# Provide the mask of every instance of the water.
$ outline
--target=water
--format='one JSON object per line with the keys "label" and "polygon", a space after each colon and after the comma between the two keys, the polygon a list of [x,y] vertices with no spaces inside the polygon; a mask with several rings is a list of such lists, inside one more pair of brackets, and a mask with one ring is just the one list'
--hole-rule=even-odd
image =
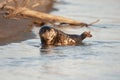
{"label": "water", "polygon": [[[83,42],[84,44],[80,46],[68,46],[52,47],[48,49],[41,49],[39,37],[35,38],[37,39],[32,39],[24,41],[17,43],[12,43],[7,45],[1,46],[0,47],[0,80],[120,80],[120,27],[120,15],[119,17],[120,11],[120,4],[119,6],[120,1],[118,0],[74,0],[76,1],[70,0],[58,0],[61,2],[57,3],[56,2],[55,8],[59,8],[59,11],[54,11],[50,14],[62,15],[63,16],[70,17],[74,19],[86,22],[91,22],[97,19],[98,19],[102,20],[100,22],[90,27],[89,29],[85,28],[77,28],[79,27],[71,28],[66,28],[62,30],[67,33],[78,34],[82,33],[84,31],[90,31],[93,35],[93,37],[89,39],[84,40]],[[36,29],[35,28],[33,32],[38,33]]]}

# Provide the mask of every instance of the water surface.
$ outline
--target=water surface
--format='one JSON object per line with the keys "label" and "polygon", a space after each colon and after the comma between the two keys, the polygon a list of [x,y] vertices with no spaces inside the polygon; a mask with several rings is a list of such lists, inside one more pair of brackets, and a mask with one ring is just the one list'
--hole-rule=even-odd
{"label": "water surface", "polygon": [[[92,26],[91,25],[89,29],[87,28],[80,28],[76,27],[72,28],[64,28],[63,31],[67,33],[74,34],[80,34],[85,31],[90,31],[93,35],[93,37],[89,39],[84,40],[83,42],[84,44],[80,46],[70,46],[52,47],[48,49],[41,49],[40,42],[38,35],[35,39],[31,39],[24,41],[21,42],[8,44],[9,45],[0,46],[0,80],[53,80],[120,80],[120,27],[120,15],[119,17],[120,11],[120,4],[119,6],[120,1],[118,0],[65,0],[59,0],[59,2],[55,4],[55,8],[59,9],[57,10],[59,11],[53,11],[51,14],[59,15],[68,17],[89,23],[97,19],[98,19],[102,20],[100,22]],[[34,29],[33,32],[38,33],[38,29]]]}

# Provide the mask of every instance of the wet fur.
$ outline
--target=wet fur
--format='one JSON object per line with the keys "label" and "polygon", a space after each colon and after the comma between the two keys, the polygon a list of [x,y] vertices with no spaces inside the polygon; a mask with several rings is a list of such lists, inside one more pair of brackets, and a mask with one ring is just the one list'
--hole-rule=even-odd
{"label": "wet fur", "polygon": [[42,45],[53,45],[57,46],[72,45],[77,45],[81,43],[82,41],[83,40],[87,37],[91,37],[93,36],[89,33],[91,32],[84,32],[80,35],[73,35],[67,34],[61,31],[49,26],[44,26],[40,29],[39,33],[39,37],[40,35]]}

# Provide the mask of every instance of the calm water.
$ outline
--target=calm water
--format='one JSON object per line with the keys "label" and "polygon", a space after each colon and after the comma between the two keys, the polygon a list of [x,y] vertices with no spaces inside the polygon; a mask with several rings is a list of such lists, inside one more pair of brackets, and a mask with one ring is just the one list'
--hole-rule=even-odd
{"label": "calm water", "polygon": [[[100,22],[90,27],[89,29],[85,28],[77,28],[79,27],[71,28],[66,28],[62,30],[66,32],[66,33],[79,34],[80,34],[84,31],[90,31],[93,35],[93,37],[89,39],[84,40],[83,42],[84,44],[80,46],[72,46],[56,47],[52,47],[48,49],[41,49],[39,37],[37,35],[36,39],[32,39],[20,42],[21,43],[12,43],[7,45],[1,46],[0,47],[0,80],[120,80],[120,9],[120,0],[59,0],[59,2],[54,6],[59,10],[57,11],[53,11],[51,14],[61,15],[64,16],[89,23],[97,19],[98,19],[102,20]],[[38,33],[38,29],[34,29],[33,31],[37,34]]]}

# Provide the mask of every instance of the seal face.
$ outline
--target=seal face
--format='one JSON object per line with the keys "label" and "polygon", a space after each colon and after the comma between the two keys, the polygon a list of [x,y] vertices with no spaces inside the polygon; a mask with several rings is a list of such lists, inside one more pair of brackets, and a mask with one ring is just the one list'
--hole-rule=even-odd
{"label": "seal face", "polygon": [[61,31],[49,26],[44,26],[40,29],[39,33],[39,37],[40,35],[42,45],[46,46],[49,45],[61,46],[70,45],[77,45],[81,43],[82,41],[83,40],[87,37],[91,37],[93,36],[89,33],[91,32],[84,32],[80,35],[73,35],[67,34]]}
{"label": "seal face", "polygon": [[52,28],[48,26],[43,26],[40,30],[39,34],[41,39],[41,43],[45,45],[51,45],[55,42],[53,42],[55,37],[56,37],[57,33],[56,33],[55,29]]}

